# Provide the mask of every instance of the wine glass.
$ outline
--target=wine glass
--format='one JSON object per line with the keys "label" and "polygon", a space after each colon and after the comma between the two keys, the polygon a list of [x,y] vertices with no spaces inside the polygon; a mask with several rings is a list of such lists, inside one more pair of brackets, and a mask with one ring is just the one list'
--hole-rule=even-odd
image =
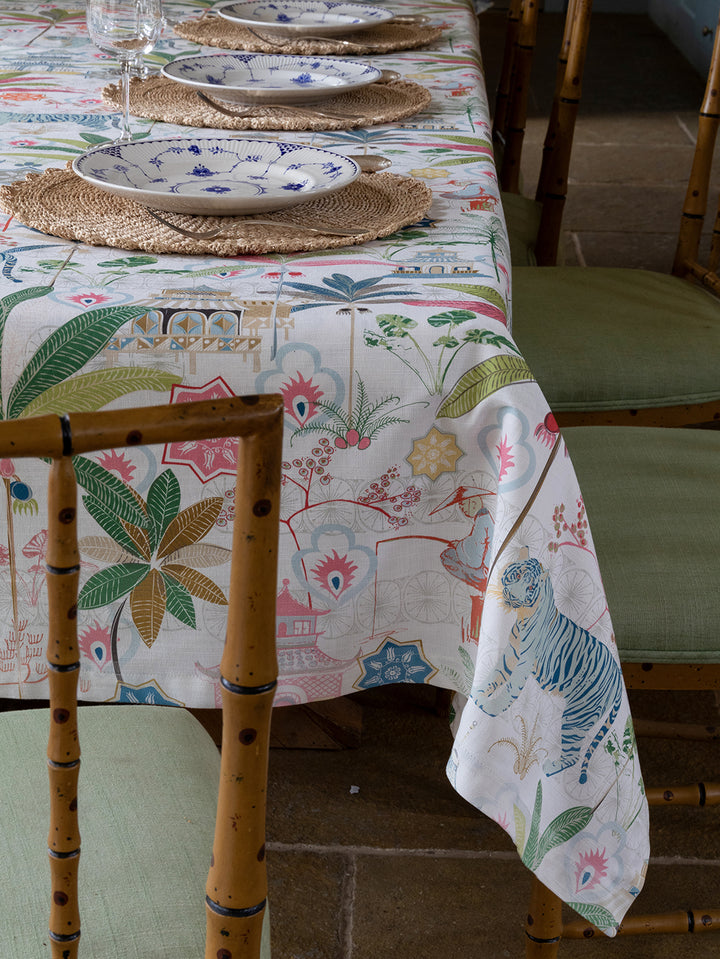
{"label": "wine glass", "polygon": [[87,0],[86,17],[89,35],[95,45],[102,51],[112,55],[120,61],[121,70],[120,87],[122,110],[122,124],[119,142],[132,140],[129,122],[129,77],[131,63],[136,55],[142,55],[151,51],[157,42],[163,23],[161,0]]}

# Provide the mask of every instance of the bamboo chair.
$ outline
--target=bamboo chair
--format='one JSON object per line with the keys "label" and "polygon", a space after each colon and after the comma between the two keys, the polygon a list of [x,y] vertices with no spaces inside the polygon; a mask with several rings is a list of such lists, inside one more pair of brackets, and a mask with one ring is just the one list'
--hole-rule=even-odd
{"label": "bamboo chair", "polygon": [[557,66],[554,97],[544,142],[541,168],[534,200],[522,194],[520,167],[526,123],[532,61],[536,40],[539,15],[539,0],[515,0],[509,11],[505,51],[496,101],[493,133],[503,206],[510,240],[511,260],[514,266],[554,265],[558,260],[563,212],[566,199],[573,138],[582,89],[582,80],[589,36],[592,0],[569,0]]}
{"label": "bamboo chair", "polygon": [[[708,430],[592,426],[565,429],[563,433],[583,495],[627,687],[631,689],[687,690],[720,690],[720,637],[717,627],[720,603],[714,586],[720,576],[720,485],[716,476],[720,459],[720,432]],[[559,900],[539,880],[534,880],[526,930],[526,959],[552,959],[563,954],[562,939],[606,938],[589,923],[578,917],[564,924]],[[659,914],[634,914],[620,925],[619,935],[717,931],[720,927],[720,904],[710,908],[702,901],[700,907]],[[720,783],[707,782],[688,786],[646,789],[650,806],[720,804]],[[642,891],[637,906],[642,909]]]}
{"label": "bamboo chair", "polygon": [[707,267],[700,263],[700,241],[708,200],[714,147],[720,118],[720,20],[699,120],[698,135],[682,216],[672,274],[619,268],[550,267],[540,270],[519,267],[513,271],[513,334],[545,394],[560,426],[611,424],[658,426],[680,426],[720,421],[720,379],[717,362],[720,352],[720,279],[717,274],[720,244],[717,224]]}
{"label": "bamboo chair", "polygon": [[[192,959],[256,959],[270,954],[265,919],[266,881],[264,847],[265,796],[270,716],[277,672],[274,642],[282,421],[282,397],[272,395],[14,421],[0,424],[0,456],[50,458],[47,565],[50,630],[48,645],[49,709],[16,710],[0,714],[0,798],[4,859],[0,883],[3,959],[77,959]],[[75,454],[141,444],[187,441],[220,437],[240,437],[227,638],[221,664],[224,725],[221,758],[211,737],[186,710],[158,706],[97,705],[77,709],[79,654],[75,616],[80,570],[76,522]],[[49,849],[51,884],[47,884],[43,829],[47,830],[47,781],[41,754],[46,743],[50,784]],[[83,859],[78,896],[79,831],[78,806],[82,815]],[[80,908],[87,919],[79,952]],[[49,935],[41,929],[50,913]],[[82,742],[83,775],[78,777]]]}

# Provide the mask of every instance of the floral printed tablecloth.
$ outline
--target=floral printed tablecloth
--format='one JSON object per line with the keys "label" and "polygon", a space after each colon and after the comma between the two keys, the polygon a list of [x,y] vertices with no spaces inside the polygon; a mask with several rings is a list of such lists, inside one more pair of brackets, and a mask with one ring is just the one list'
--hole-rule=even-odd
{"label": "floral printed tablecloth", "polygon": [[[440,43],[372,60],[432,90],[431,107],[404,123],[342,132],[255,135],[310,143],[344,153],[379,153],[392,161],[392,171],[424,180],[433,189],[434,203],[425,220],[380,241],[319,254],[241,258],[154,256],[63,241],[0,216],[0,416],[11,419],[39,413],[275,391],[285,397],[286,429],[278,613],[279,705],[324,699],[395,682],[429,683],[455,690],[463,697],[447,772],[458,791],[509,831],[524,862],[576,909],[611,933],[642,884],[647,855],[647,810],[614,638],[580,491],[553,416],[511,337],[511,285],[508,244],[490,143],[489,116],[473,8],[460,0],[392,0],[394,9],[426,13],[446,28]],[[82,495],[81,691],[84,699],[179,703],[199,707],[216,705],[233,512],[232,443],[206,443],[77,458]],[[0,11],[0,183],[66,164],[74,156],[117,135],[119,118],[101,100],[114,66],[87,38],[81,0],[5,0]],[[46,693],[44,655],[47,608],[43,583],[45,466],[27,461],[0,461],[4,498],[0,530],[0,695],[38,699]],[[148,62],[154,66],[199,48],[177,38],[169,25]],[[136,137],[197,132],[133,118]],[[209,6],[201,0],[165,4],[170,22]]]}

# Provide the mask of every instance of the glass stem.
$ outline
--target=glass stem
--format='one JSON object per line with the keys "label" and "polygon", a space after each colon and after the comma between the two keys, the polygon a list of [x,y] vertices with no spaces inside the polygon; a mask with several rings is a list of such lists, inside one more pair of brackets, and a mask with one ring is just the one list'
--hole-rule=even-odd
{"label": "glass stem", "polygon": [[130,108],[129,88],[130,68],[130,61],[125,59],[121,61],[120,89],[122,112],[121,131],[120,142],[133,140],[129,122]]}

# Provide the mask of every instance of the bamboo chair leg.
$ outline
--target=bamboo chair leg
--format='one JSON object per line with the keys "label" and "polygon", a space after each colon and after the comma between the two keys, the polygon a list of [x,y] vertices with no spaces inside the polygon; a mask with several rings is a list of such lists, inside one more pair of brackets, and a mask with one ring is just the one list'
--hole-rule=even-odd
{"label": "bamboo chair leg", "polygon": [[499,178],[502,191],[510,193],[520,193],[520,165],[527,113],[527,105],[533,54],[536,42],[537,27],[539,12],[539,0],[524,0],[514,57],[511,90],[511,104],[508,117],[505,148]]}
{"label": "bamboo chair leg", "polygon": [[514,63],[515,50],[520,22],[522,0],[512,0],[508,10],[504,49],[501,72],[496,95],[492,133],[493,144],[505,145]]}
{"label": "bamboo chair leg", "polygon": [[572,31],[578,0],[569,0],[564,26],[563,38],[557,64],[554,97],[543,147],[541,167],[535,198],[537,202],[542,202],[549,188],[549,178],[551,171],[551,164],[552,154],[557,143],[558,129],[558,113],[561,94],[567,68],[569,51],[571,47]]}
{"label": "bamboo chair leg", "polygon": [[529,912],[526,925],[526,959],[556,959],[563,932],[563,926],[561,913],[562,905],[561,900],[538,880],[534,877],[532,887]]}
{"label": "bamboo chair leg", "polygon": [[572,5],[568,11],[569,31],[568,57],[560,90],[554,105],[554,117],[550,133],[553,141],[552,148],[544,155],[538,189],[542,191],[542,212],[535,249],[536,260],[539,266],[555,265],[557,257],[563,213],[567,192],[573,138],[582,91],[582,79],[586,56],[593,0],[572,0]]}
{"label": "bamboo chair leg", "polygon": [[71,457],[65,456],[52,462],[48,494],[48,550],[46,555],[50,630],[47,653],[50,694],[50,728],[47,754],[50,791],[50,825],[48,843],[51,878],[51,907],[49,927],[52,959],[77,959],[80,936],[80,919],[78,897],[78,868],[80,853],[77,801],[80,754],[77,731],[77,684],[80,666],[76,632],[77,593],[80,569],[76,525],[76,483]]}
{"label": "bamboo chair leg", "polygon": [[280,455],[275,452],[271,461],[264,458],[261,451],[270,431],[274,434],[273,450],[279,451],[283,420],[278,416],[262,438],[257,433],[243,441],[238,467],[227,637],[221,664],[223,723],[221,762],[221,783],[211,864],[206,885],[207,930],[205,959],[230,959],[241,955],[258,959],[267,893],[265,850],[266,789],[272,703],[276,685],[275,616],[277,569],[277,516],[279,511]]}
{"label": "bamboo chair leg", "polygon": [[[688,275],[691,264],[696,263],[698,259],[702,229],[707,206],[715,139],[720,121],[720,44],[716,38],[703,101],[698,122],[698,133],[691,171],[683,209],[678,241],[672,271],[674,275],[683,277]],[[710,269],[715,272],[719,256],[718,245],[714,235]]]}

